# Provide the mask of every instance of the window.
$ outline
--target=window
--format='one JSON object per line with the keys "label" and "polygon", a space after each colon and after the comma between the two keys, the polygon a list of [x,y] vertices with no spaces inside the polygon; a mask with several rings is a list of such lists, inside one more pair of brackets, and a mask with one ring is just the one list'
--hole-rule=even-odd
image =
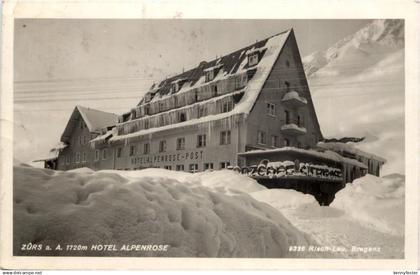
{"label": "window", "polygon": [[100,155],[100,154],[99,150],[95,150],[95,161],[99,161]]}
{"label": "window", "polygon": [[77,142],[80,146],[82,142],[81,136],[78,136],[78,138]]}
{"label": "window", "polygon": [[165,152],[166,150],[166,140],[161,140],[159,143],[159,152]]}
{"label": "window", "polygon": [[222,106],[222,113],[228,112],[232,110],[233,108],[233,102],[231,101],[227,101],[229,102],[224,102]]}
{"label": "window", "polygon": [[278,136],[274,135],[272,135],[271,138],[271,146],[276,147],[278,147]]}
{"label": "window", "polygon": [[184,150],[185,148],[185,139],[183,136],[182,138],[178,138],[177,140],[176,149],[179,150]]}
{"label": "window", "polygon": [[80,129],[84,129],[84,123],[82,120],[80,123]]}
{"label": "window", "polygon": [[121,158],[122,154],[122,147],[118,147],[117,150],[116,156],[117,158]]}
{"label": "window", "polygon": [[182,165],[176,165],[176,171],[184,171],[184,165],[180,164]]}
{"label": "window", "polygon": [[208,170],[213,169],[213,163],[204,163],[204,170]]}
{"label": "window", "polygon": [[256,65],[258,62],[258,53],[254,53],[254,54],[249,55],[248,59],[248,63],[249,67]]}
{"label": "window", "polygon": [[258,143],[261,144],[266,144],[266,133],[263,131],[258,131]]}
{"label": "window", "polygon": [[285,124],[289,124],[290,122],[290,114],[288,110],[285,110]]}
{"label": "window", "polygon": [[198,135],[197,138],[197,145],[198,149],[200,147],[205,147],[206,145],[206,135],[204,134],[202,135]]}
{"label": "window", "polygon": [[189,168],[190,172],[194,173],[198,171],[198,164],[190,164]]}
{"label": "window", "polygon": [[220,134],[220,144],[222,145],[226,145],[231,143],[231,132],[229,131],[222,131]]}
{"label": "window", "polygon": [[75,162],[78,163],[80,162],[80,154],[81,153],[77,152],[75,158]]}
{"label": "window", "polygon": [[107,159],[107,149],[103,149],[102,152],[102,159],[105,160]]}
{"label": "window", "polygon": [[168,170],[172,170],[172,166],[170,165],[166,165],[165,164],[164,169]]}
{"label": "window", "polygon": [[172,83],[171,86],[170,91],[171,93],[175,93],[179,91],[179,84],[177,81],[176,83]]}
{"label": "window", "polygon": [[129,155],[132,156],[136,155],[137,147],[135,145],[131,145],[130,147],[130,151]]}
{"label": "window", "polygon": [[205,73],[205,82],[208,82],[214,79],[214,70],[210,69],[211,70],[207,70]]}
{"label": "window", "polygon": [[88,144],[88,136],[83,136],[83,141],[84,139],[83,143],[85,144]]}
{"label": "window", "polygon": [[145,110],[145,114],[148,115],[150,115],[150,105],[148,104],[144,106]]}
{"label": "window", "polygon": [[213,85],[212,88],[212,97],[213,97],[217,96],[218,90],[217,85]]}
{"label": "window", "polygon": [[150,150],[150,146],[149,143],[145,143],[143,147],[143,153],[145,154],[149,154]]}
{"label": "window", "polygon": [[220,162],[220,169],[225,169],[229,167],[230,166],[230,162]]}
{"label": "window", "polygon": [[199,112],[198,116],[201,117],[206,116],[207,114],[207,107],[204,105],[200,106],[199,107]]}
{"label": "window", "polygon": [[287,68],[291,67],[290,66],[290,63],[287,59],[285,63]]}
{"label": "window", "polygon": [[287,81],[284,82],[284,83],[286,87],[286,91],[289,92],[290,90],[290,83]]}
{"label": "window", "polygon": [[149,128],[149,120],[147,119],[145,120],[144,121],[144,128],[147,129]]}
{"label": "window", "polygon": [[194,102],[197,102],[198,100],[198,90],[195,90],[194,93]]}
{"label": "window", "polygon": [[180,112],[182,113],[179,113],[179,122],[182,122],[186,121],[186,114],[184,112]]}
{"label": "window", "polygon": [[165,116],[161,115],[159,117],[159,126],[164,126],[165,124],[164,117]]}
{"label": "window", "polygon": [[163,102],[159,102],[159,112],[160,112],[164,111],[165,107],[165,106]]}
{"label": "window", "polygon": [[289,139],[285,138],[284,139],[284,146],[290,146],[290,142]]}
{"label": "window", "polygon": [[267,114],[271,116],[275,116],[276,115],[275,110],[275,104],[271,103],[267,103],[266,106],[266,110]]}
{"label": "window", "polygon": [[83,163],[87,162],[87,156],[86,152],[83,152],[82,155],[82,162],[85,162]]}
{"label": "window", "polygon": [[66,156],[66,164],[69,165],[71,160],[70,156]]}
{"label": "window", "polygon": [[304,120],[302,116],[298,115],[297,118],[297,123],[299,127],[303,127],[304,125]]}
{"label": "window", "polygon": [[236,76],[235,81],[235,89],[239,89],[245,86],[246,86],[247,82],[247,75],[245,72],[244,74]]}

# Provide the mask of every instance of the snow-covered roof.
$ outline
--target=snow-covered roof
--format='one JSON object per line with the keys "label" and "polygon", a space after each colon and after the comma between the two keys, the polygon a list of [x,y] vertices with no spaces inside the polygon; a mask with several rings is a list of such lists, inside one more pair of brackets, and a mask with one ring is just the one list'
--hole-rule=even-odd
{"label": "snow-covered roof", "polygon": [[[261,51],[262,57],[257,67],[257,69],[261,70],[261,81],[253,81],[260,83],[261,87],[265,80],[264,76],[267,77],[285,42],[292,30],[291,29],[262,40],[224,56],[216,58],[208,62],[203,61],[196,67],[182,73],[163,80],[157,85],[153,86],[151,90],[144,96],[161,97],[170,93],[170,85],[180,79],[185,79],[189,80],[183,85],[189,85],[190,89],[196,88],[205,83],[200,80],[205,78],[205,71],[220,68],[222,69],[217,73],[226,77],[234,75],[247,69],[247,53],[254,51]],[[142,99],[138,105],[143,104],[144,100]]]}
{"label": "snow-covered roof", "polygon": [[115,114],[102,111],[94,109],[88,108],[79,105],[75,107],[79,110],[79,111],[85,122],[90,132],[96,132],[103,128],[116,125],[118,121],[118,116]]}
{"label": "snow-covered roof", "polygon": [[109,130],[105,133],[106,134],[100,135],[90,141],[91,142],[103,141],[113,136],[114,135],[116,135],[117,131],[115,127],[110,130]]}
{"label": "snow-covered roof", "polygon": [[348,142],[350,143],[334,142],[318,142],[317,146],[321,148],[330,150],[341,153],[345,152],[364,157],[377,160],[384,163],[387,161],[383,158],[374,154],[363,151],[355,147],[354,143]]}
{"label": "snow-covered roof", "polygon": [[305,149],[287,146],[285,147],[270,149],[261,149],[248,151],[240,153],[237,154],[243,156],[251,155],[270,154],[280,152],[294,152],[308,155],[327,159],[334,161],[339,162],[341,161],[340,157],[338,154],[331,151],[326,151],[322,152],[309,149],[309,150]]}
{"label": "snow-covered roof", "polygon": [[[135,137],[172,128],[180,127],[212,121],[225,119],[232,116],[236,116],[249,113],[254,105],[264,84],[287,39],[293,30],[288,30],[278,34],[257,42],[251,45],[224,56],[220,57],[209,62],[202,62],[195,68],[178,75],[166,79],[153,87],[145,96],[138,105],[142,105],[146,102],[144,98],[150,98],[150,102],[154,102],[166,99],[171,96],[170,89],[171,83],[177,82],[179,79],[188,80],[182,82],[180,89],[174,94],[179,94],[190,91],[199,87],[244,74],[248,72],[247,52],[257,50],[261,50],[260,59],[257,65],[251,69],[255,71],[252,77],[246,82],[245,87],[240,90],[244,92],[244,95],[231,111],[189,120],[184,122],[141,130],[136,132],[123,135],[114,135],[109,141]],[[205,71],[214,68],[220,68],[215,75],[213,80],[209,82],[205,82]]]}
{"label": "snow-covered roof", "polygon": [[77,105],[75,108],[61,137],[61,142],[67,142],[71,135],[72,135],[75,123],[78,121],[78,116],[80,115],[86,124],[90,132],[100,133],[101,129],[117,125],[118,120],[118,116],[115,114],[106,112]]}
{"label": "snow-covered roof", "polygon": [[53,160],[58,158],[59,152],[63,149],[67,147],[67,146],[68,145],[63,142],[59,142],[56,146],[51,149],[50,150],[47,156],[41,158],[33,161],[33,162],[37,162]]}
{"label": "snow-covered roof", "polygon": [[241,156],[257,155],[266,154],[270,154],[282,152],[292,152],[301,154],[325,159],[336,162],[342,162],[350,164],[364,169],[368,169],[366,165],[356,160],[344,157],[335,152],[328,150],[324,151],[320,151],[303,149],[294,147],[280,147],[282,148],[268,149],[263,149],[247,151],[248,152],[237,153]]}

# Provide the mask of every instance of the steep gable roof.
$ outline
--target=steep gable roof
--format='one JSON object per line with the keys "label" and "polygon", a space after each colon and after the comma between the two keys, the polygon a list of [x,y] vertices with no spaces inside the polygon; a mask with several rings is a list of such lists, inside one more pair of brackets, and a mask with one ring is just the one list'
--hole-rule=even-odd
{"label": "steep gable roof", "polygon": [[85,122],[90,132],[96,132],[103,128],[116,125],[118,121],[118,116],[115,114],[102,111],[81,106],[76,106],[76,107],[79,111]]}
{"label": "steep gable roof", "polygon": [[[184,82],[176,94],[179,94],[190,91],[205,85],[209,85],[220,80],[225,80],[240,74],[246,74],[252,71],[252,77],[248,77],[248,80],[245,85],[241,90],[235,92],[243,92],[243,96],[231,111],[222,113],[212,114],[205,116],[163,126],[149,128],[126,134],[119,134],[112,137],[111,140],[116,140],[128,138],[184,126],[227,118],[239,114],[248,114],[251,110],[279,55],[282,50],[285,43],[292,31],[291,29],[255,43],[251,45],[227,55],[209,62],[202,62],[198,67],[163,81],[159,85],[154,85],[151,89],[139,103],[139,105],[145,104],[145,98],[149,96],[151,102],[162,100],[174,94],[170,89],[170,84],[179,81]],[[247,56],[252,53],[259,53],[259,62],[251,67],[249,67]],[[213,80],[205,83],[205,71],[214,67],[216,72]],[[132,120],[127,122],[123,119],[122,123],[118,123],[118,127],[123,127],[128,123],[136,123],[138,119]],[[206,100],[209,101],[214,100],[224,96],[220,96]],[[159,116],[159,112],[148,117]],[[206,102],[205,100],[193,104],[199,104]]]}
{"label": "steep gable roof", "polygon": [[[154,84],[137,105],[142,105],[148,96],[151,101],[159,99],[172,94],[170,88],[172,83],[180,82],[180,92],[196,88],[204,84],[205,75],[205,71],[214,68],[216,72],[215,79],[226,78],[240,72],[249,69],[247,61],[248,54],[255,52],[259,53],[261,59],[268,59],[267,55],[271,61],[271,66],[273,65],[284,43],[293,29],[290,29],[277,34],[262,40],[226,55],[216,59],[207,62],[203,61],[196,67],[175,76],[163,80],[158,84]],[[257,69],[261,69],[262,65],[258,64]],[[268,47],[270,49],[267,53]]]}
{"label": "steep gable roof", "polygon": [[118,121],[118,116],[115,114],[106,112],[77,105],[74,110],[70,118],[62,135],[60,140],[66,143],[72,134],[75,125],[79,120],[79,115],[86,124],[90,132],[95,133],[100,133],[101,129],[112,126],[115,126]]}

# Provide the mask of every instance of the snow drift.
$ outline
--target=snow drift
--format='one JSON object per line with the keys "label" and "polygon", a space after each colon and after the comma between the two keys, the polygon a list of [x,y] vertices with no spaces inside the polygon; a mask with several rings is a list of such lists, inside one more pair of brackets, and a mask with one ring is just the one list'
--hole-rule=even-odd
{"label": "snow drift", "polygon": [[337,193],[336,197],[331,206],[344,211],[353,218],[359,220],[367,226],[372,227],[378,231],[400,236],[404,236],[404,229],[405,181],[404,176],[398,175],[393,175],[381,178],[369,175],[366,175],[365,177],[357,179],[351,184],[347,184],[346,188]]}
{"label": "snow drift", "polygon": [[[229,195],[218,191],[217,181],[224,185],[228,181],[222,181],[235,173],[230,171],[195,174],[151,169],[140,171],[107,171],[95,172],[89,169],[81,169],[65,172],[19,166],[14,168],[14,255],[76,255],[121,256],[205,257],[305,257],[304,253],[294,254],[288,251],[290,245],[307,245],[311,242],[310,238],[298,230],[278,211],[264,203],[258,202],[245,193],[233,188],[229,189]],[[85,251],[20,251],[21,245],[27,243],[49,245],[81,244],[89,246],[97,244],[114,244],[119,247],[125,244],[135,244],[170,245],[167,252],[151,252],[119,251],[109,252]],[[258,189],[255,182],[246,183],[238,188],[250,191]]]}
{"label": "snow drift", "polygon": [[[323,246],[346,248],[330,255],[321,254],[325,257],[354,258],[373,258],[380,259],[404,257],[404,194],[405,190],[404,181],[404,176],[396,174],[380,178],[369,175],[358,179],[348,185],[337,194],[335,199],[329,207],[320,206],[313,197],[293,190],[273,189],[268,189],[250,193],[253,198],[270,205],[279,211],[297,228],[311,237],[314,241]],[[364,248],[376,248],[376,252],[365,252]]]}

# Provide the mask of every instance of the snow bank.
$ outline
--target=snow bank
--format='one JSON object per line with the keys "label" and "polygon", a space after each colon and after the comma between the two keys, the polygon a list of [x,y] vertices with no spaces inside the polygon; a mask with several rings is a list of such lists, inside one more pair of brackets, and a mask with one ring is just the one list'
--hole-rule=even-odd
{"label": "snow bank", "polygon": [[[133,256],[200,257],[305,257],[304,253],[294,254],[288,251],[289,245],[307,245],[311,242],[307,236],[292,226],[280,212],[269,206],[253,199],[247,194],[240,192],[230,196],[218,191],[218,186],[226,184],[235,190],[252,190],[257,189],[253,182],[233,183],[233,177],[245,179],[231,171],[211,172],[194,175],[186,173],[154,169],[138,171],[106,171],[94,172],[84,169],[68,172],[56,172],[51,170],[26,167],[14,167],[14,255],[62,255]],[[83,244],[89,247],[88,251],[20,251],[20,245],[29,242],[34,244],[51,245]],[[136,251],[124,251],[118,250],[123,245],[137,244],[169,245],[168,251]],[[107,252],[90,251],[90,246],[96,244],[116,244],[117,251]]]}
{"label": "snow bank", "polygon": [[256,182],[256,181],[249,177],[230,170],[223,170],[219,171],[209,171],[201,173],[195,174],[198,178],[203,186],[205,186],[226,194],[235,194],[239,192],[250,193],[263,190],[266,190],[266,188]]}
{"label": "snow bank", "polygon": [[347,184],[345,188],[336,194],[336,197],[330,206],[343,210],[354,219],[358,220],[367,226],[373,228],[378,231],[400,236],[404,236],[404,209],[405,199],[404,195],[405,189],[405,179],[403,175],[393,175],[381,178],[370,175],[357,179],[351,184]]}
{"label": "snow bank", "polygon": [[32,166],[19,160],[20,159],[13,158],[13,166],[21,166],[32,167]]}
{"label": "snow bank", "polygon": [[254,198],[259,201],[264,202],[279,210],[286,209],[304,207],[302,206],[311,207],[319,207],[318,203],[312,195],[304,194],[300,192],[290,189],[268,189],[260,191],[249,194]]}

